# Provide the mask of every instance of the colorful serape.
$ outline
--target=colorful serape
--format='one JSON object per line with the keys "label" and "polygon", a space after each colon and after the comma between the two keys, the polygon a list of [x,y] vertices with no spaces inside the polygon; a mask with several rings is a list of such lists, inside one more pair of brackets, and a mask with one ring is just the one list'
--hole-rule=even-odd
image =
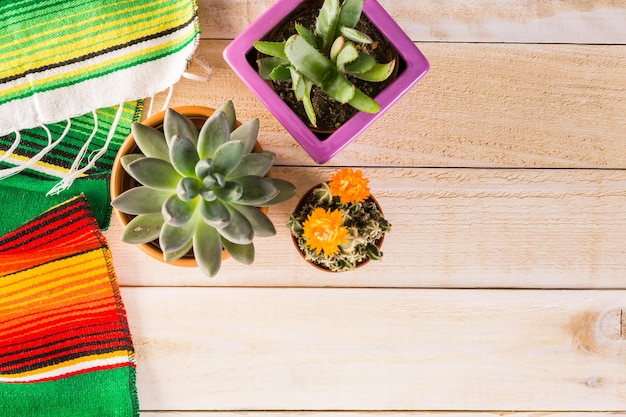
{"label": "colorful serape", "polygon": [[0,239],[0,417],[133,417],[139,415],[135,381],[134,350],[107,243],[92,216],[85,198],[81,196],[53,208]]}
{"label": "colorful serape", "polygon": [[[0,173],[10,170],[17,170],[13,175],[0,181],[0,234],[6,233],[36,216],[52,206],[64,202],[70,197],[83,193],[87,198],[101,229],[105,230],[109,225],[111,214],[109,187],[111,169],[116,153],[130,131],[130,127],[133,121],[138,121],[141,114],[141,102],[130,102],[125,105],[116,129],[112,133],[110,143],[106,144],[109,133],[117,112],[117,107],[106,108],[97,111],[96,116],[91,113],[71,119],[69,132],[54,148],[44,150],[48,144],[48,135],[44,128],[33,128],[20,132],[20,140],[16,142],[14,134],[0,137]],[[69,124],[66,120],[46,127],[55,138],[60,136]],[[66,178],[75,178],[66,192],[45,196]],[[92,139],[87,140],[93,135],[97,119],[97,129]],[[81,163],[72,169],[76,160]],[[23,164],[30,164],[30,168],[25,169]],[[91,160],[93,167],[89,166]]]}
{"label": "colorful serape", "polygon": [[194,0],[135,0],[131,1],[85,0],[13,0],[0,2],[0,14],[2,21],[0,28],[0,135],[57,122],[81,115],[93,110],[151,96],[171,86],[179,80],[196,48],[200,30]]}

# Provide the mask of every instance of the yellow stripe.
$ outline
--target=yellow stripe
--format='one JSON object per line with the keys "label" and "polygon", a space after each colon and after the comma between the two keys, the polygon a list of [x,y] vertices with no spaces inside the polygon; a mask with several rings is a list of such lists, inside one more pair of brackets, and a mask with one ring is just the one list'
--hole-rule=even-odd
{"label": "yellow stripe", "polygon": [[[132,16],[115,22],[124,25],[119,29],[108,33],[106,40],[95,43],[93,37],[87,36],[81,40],[59,48],[58,45],[84,35],[88,35],[100,29],[105,29],[110,26],[109,22],[98,25],[73,33],[38,43],[39,51],[29,53],[28,60],[31,68],[35,66],[31,63],[37,63],[38,68],[53,63],[65,61],[69,59],[84,55],[90,52],[102,50],[116,45],[123,44],[129,41],[156,33],[153,28],[162,29],[161,22],[166,21],[169,27],[173,27],[183,23],[192,16],[184,9],[161,18],[155,19],[155,25],[149,26],[140,26],[136,32],[128,33],[125,26],[131,26],[136,22],[143,21],[176,9],[178,5],[171,5],[144,15]],[[8,65],[8,69],[0,72],[2,78],[23,72],[23,67]],[[2,58],[11,58],[24,54],[23,50],[17,48],[11,53],[6,53]],[[51,57],[49,47],[58,53]],[[48,31],[44,33],[53,33],[57,31]]]}
{"label": "yellow stripe", "polygon": [[[59,17],[51,20],[46,20],[38,24],[27,26],[19,30],[7,33],[4,35],[0,36],[0,44],[7,46],[12,46],[21,44],[24,39],[29,39],[35,36],[21,37],[22,32],[35,32],[39,36],[60,31],[62,30],[64,26],[59,26],[58,28],[45,31],[37,31],[37,29],[43,27],[43,28],[52,27],[57,23],[67,21],[68,17],[61,14]],[[94,15],[91,18],[81,19],[81,24],[86,24],[90,22],[117,15],[118,14],[125,14],[135,11],[139,11],[144,8],[152,6],[150,4],[144,3],[145,4],[135,7],[116,11],[104,14],[96,13],[94,9],[86,10],[72,15],[74,19],[78,18],[83,15]],[[115,7],[120,4],[128,3],[127,1],[123,1],[99,7],[101,9]],[[13,40],[13,42],[5,41],[5,37]],[[164,0],[161,1],[163,4]]]}
{"label": "yellow stripe", "polygon": [[[45,173],[49,173],[48,171],[60,172],[61,176],[68,173],[69,169],[42,161],[38,161],[34,166],[29,167],[30,169],[37,170],[37,167],[41,168],[41,172]],[[12,163],[15,165],[22,165],[22,163],[30,161],[30,157],[28,157],[16,154],[12,154],[3,160],[8,163]],[[0,150],[0,156],[4,156],[7,152],[3,150]],[[81,177],[88,176],[85,174],[81,174]]]}
{"label": "yellow stripe", "polygon": [[94,354],[70,360],[58,364],[52,365],[37,369],[23,372],[18,374],[0,374],[0,379],[9,380],[13,379],[16,380],[35,375],[49,372],[61,369],[83,363],[87,363],[99,360],[120,357],[127,357],[129,365],[131,362],[132,354],[126,350],[100,354]]}
{"label": "yellow stripe", "polygon": [[59,74],[35,81],[31,81],[28,85],[19,85],[9,89],[4,90],[4,94],[7,95],[18,94],[24,91],[36,90],[39,86],[43,85],[84,73],[93,72],[100,68],[102,68],[127,61],[131,58],[143,55],[149,55],[153,52],[162,49],[166,49],[180,42],[180,40],[188,37],[190,32],[194,32],[194,26],[191,24],[188,32],[184,33],[179,37],[170,41],[150,48],[144,49],[127,54],[108,61],[81,68],[67,73]]}
{"label": "yellow stripe", "polygon": [[[103,259],[101,251],[94,250],[86,253],[60,260],[11,275],[3,278],[3,290],[5,294],[14,290],[21,290],[10,296],[4,295],[0,301],[0,306],[5,304],[6,308],[0,308],[0,312],[8,309],[13,310],[25,305],[32,304],[35,297],[46,298],[54,290],[55,297],[81,289],[97,286],[107,283],[109,278],[107,266]],[[34,279],[41,280],[45,276],[56,271],[61,271],[68,276],[56,279],[47,284],[28,287],[26,281]],[[93,281],[80,285],[72,285],[72,283],[93,276]]]}

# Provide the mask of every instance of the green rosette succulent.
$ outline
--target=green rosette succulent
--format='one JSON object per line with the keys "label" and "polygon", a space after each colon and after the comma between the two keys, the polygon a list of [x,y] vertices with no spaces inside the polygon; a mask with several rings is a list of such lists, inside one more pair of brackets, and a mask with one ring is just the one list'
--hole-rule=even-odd
{"label": "green rosette succulent", "polygon": [[199,130],[190,119],[171,109],[166,110],[162,131],[136,122],[131,128],[135,141],[142,154],[129,154],[121,158],[122,167],[141,185],[127,190],[112,201],[112,205],[119,211],[135,216],[128,224],[122,234],[122,240],[132,244],[140,244],[158,240],[166,262],[171,262],[182,257],[192,250],[200,269],[209,276],[214,276],[220,270],[223,250],[227,251],[234,260],[250,265],[254,260],[254,236],[275,236],[276,230],[271,221],[259,208],[273,205],[293,197],[295,186],[286,180],[266,177],[276,158],[272,152],[253,152],[259,128],[258,118],[252,119],[238,127],[233,102],[227,101],[218,108]]}
{"label": "green rosette succulent", "polygon": [[379,104],[353,84],[347,76],[371,82],[382,82],[390,77],[395,67],[395,60],[385,63],[379,63],[373,57],[362,50],[362,45],[372,43],[372,39],[366,34],[354,28],[361,18],[364,0],[344,0],[340,5],[339,0],[325,0],[318,14],[314,32],[298,24],[294,25],[297,33],[284,42],[262,41],[254,42],[255,49],[268,56],[259,59],[259,73],[265,79],[279,82],[291,80],[294,93],[297,99],[302,101],[307,116],[312,126],[317,126],[317,120],[311,100],[311,92],[313,85],[319,87],[332,99],[343,104],[347,103],[358,110],[370,113],[377,113],[380,109]]}

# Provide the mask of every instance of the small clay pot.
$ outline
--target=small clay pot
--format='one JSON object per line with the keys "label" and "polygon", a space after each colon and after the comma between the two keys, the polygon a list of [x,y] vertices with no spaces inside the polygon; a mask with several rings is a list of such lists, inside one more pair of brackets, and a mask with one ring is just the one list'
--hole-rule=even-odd
{"label": "small clay pot", "polygon": [[[294,245],[302,259],[317,269],[326,272],[334,273],[347,272],[349,271],[334,271],[313,261],[308,260],[298,244],[297,238],[291,232],[290,235]],[[300,199],[294,210],[294,213],[298,213],[301,209],[310,193],[322,184],[317,184],[309,189]],[[369,195],[368,200],[374,202],[381,214],[384,214],[380,205],[373,195]],[[371,259],[367,258],[356,264],[355,269],[359,268],[369,263]],[[375,242],[376,246],[380,249],[384,241],[384,233],[383,236]]]}

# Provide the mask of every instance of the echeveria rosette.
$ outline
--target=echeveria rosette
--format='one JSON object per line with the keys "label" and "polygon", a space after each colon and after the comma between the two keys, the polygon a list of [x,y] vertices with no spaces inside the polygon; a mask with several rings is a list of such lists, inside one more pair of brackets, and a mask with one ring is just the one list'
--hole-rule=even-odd
{"label": "echeveria rosette", "polygon": [[223,248],[238,262],[250,264],[254,259],[253,237],[273,236],[276,231],[271,221],[259,208],[273,205],[289,199],[295,193],[295,187],[289,181],[265,177],[276,159],[272,152],[253,152],[259,128],[258,119],[252,119],[237,128],[233,102],[227,101],[215,111],[199,131],[190,119],[169,108],[165,114],[163,131],[137,123],[133,124],[132,131],[137,146],[142,153],[126,155],[120,160],[126,171],[141,185],[124,192],[111,203],[122,212],[136,216],[127,224],[121,239],[127,243],[140,244],[158,240],[166,262],[171,262],[185,255],[192,249],[200,269],[209,276],[213,276],[220,270]]}
{"label": "echeveria rosette", "polygon": [[311,91],[314,84],[332,99],[343,104],[348,104],[358,110],[369,113],[377,113],[380,109],[379,103],[360,90],[349,80],[348,76],[371,82],[382,82],[390,77],[395,67],[395,60],[385,63],[378,63],[376,59],[364,52],[359,45],[372,43],[372,39],[367,35],[355,29],[362,13],[364,0],[344,0],[340,5],[339,0],[325,0],[319,12],[314,32],[298,24],[294,25],[297,33],[283,42],[263,41],[254,42],[255,49],[268,56],[259,59],[259,73],[264,79],[276,81],[291,81],[295,97],[302,102],[310,124],[315,127],[317,122],[311,99]]}
{"label": "echeveria rosette", "polygon": [[[371,197],[367,185],[368,179],[363,177],[361,171],[344,168],[334,175],[329,183],[323,183],[314,188],[303,200],[296,211],[291,215],[287,225],[306,260],[313,262],[332,271],[350,271],[366,260],[377,260],[383,256],[377,244],[386,232],[390,231],[391,225],[385,218],[376,203]],[[339,224],[339,218],[343,219]]]}

